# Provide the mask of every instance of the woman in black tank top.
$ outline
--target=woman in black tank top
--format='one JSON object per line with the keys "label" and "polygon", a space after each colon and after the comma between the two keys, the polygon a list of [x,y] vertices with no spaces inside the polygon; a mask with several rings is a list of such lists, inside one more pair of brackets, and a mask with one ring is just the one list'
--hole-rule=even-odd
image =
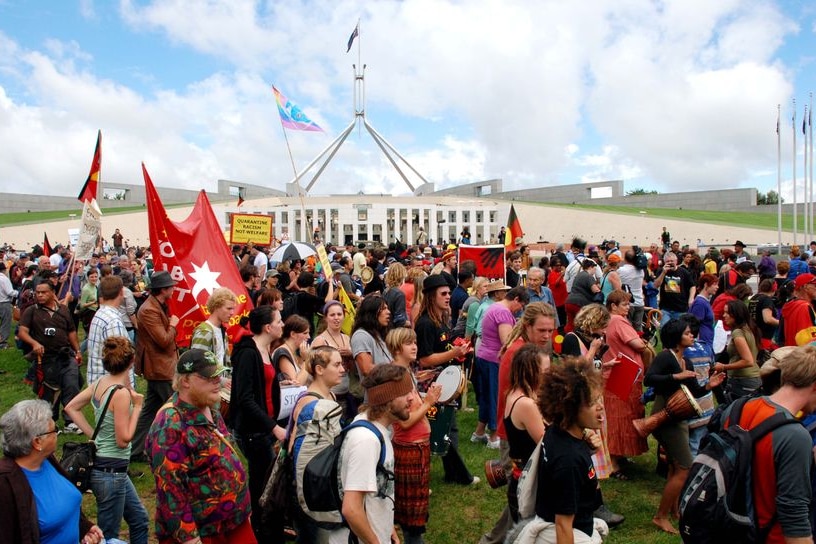
{"label": "woman in black tank top", "polygon": [[518,481],[525,464],[544,435],[545,424],[536,404],[540,376],[549,366],[551,360],[544,349],[530,342],[522,346],[512,359],[509,381],[510,385],[505,404],[504,422],[509,448],[509,455],[513,463],[513,469],[508,478],[509,482],[507,493],[508,503],[514,522],[518,522],[518,502],[517,495]]}

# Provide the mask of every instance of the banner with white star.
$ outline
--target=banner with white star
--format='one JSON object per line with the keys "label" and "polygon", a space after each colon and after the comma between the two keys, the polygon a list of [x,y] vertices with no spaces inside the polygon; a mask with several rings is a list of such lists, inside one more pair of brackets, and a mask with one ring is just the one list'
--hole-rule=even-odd
{"label": "banner with white star", "polygon": [[177,283],[169,303],[170,312],[180,318],[176,341],[181,348],[189,346],[194,328],[209,317],[205,304],[215,288],[226,287],[236,294],[238,301],[234,315],[230,321],[226,332],[231,340],[239,327],[238,322],[242,316],[246,316],[253,307],[219,225],[204,190],[201,191],[191,214],[182,223],[170,220],[143,163],[143,166],[151,247],[155,270],[167,270]]}

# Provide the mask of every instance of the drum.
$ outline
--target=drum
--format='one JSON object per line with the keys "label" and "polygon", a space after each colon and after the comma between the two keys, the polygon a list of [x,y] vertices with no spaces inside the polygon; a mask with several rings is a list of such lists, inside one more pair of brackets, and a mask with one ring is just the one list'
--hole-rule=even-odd
{"label": "drum", "polygon": [[439,375],[434,383],[439,384],[442,389],[439,400],[439,404],[447,404],[457,399],[463,392],[466,382],[466,377],[460,366],[451,365],[445,368]]}
{"label": "drum", "polygon": [[644,418],[633,420],[633,424],[637,432],[641,437],[645,437],[661,426],[670,421],[681,421],[689,418],[693,416],[700,417],[703,412],[699,405],[685,385],[681,385],[679,390],[674,393],[668,400],[663,410]]}
{"label": "drum", "polygon": [[431,426],[431,436],[430,438],[431,454],[442,456],[447,454],[450,444],[450,439],[449,435],[455,412],[455,407],[451,405],[446,405],[438,404],[431,407],[426,414]]}
{"label": "drum", "polygon": [[493,459],[485,462],[484,468],[486,479],[491,488],[495,489],[505,485],[508,483],[508,477],[503,464],[501,460]]}
{"label": "drum", "polygon": [[222,388],[220,392],[220,397],[221,399],[219,409],[222,416],[225,422],[229,422],[229,414],[231,393],[230,389]]}

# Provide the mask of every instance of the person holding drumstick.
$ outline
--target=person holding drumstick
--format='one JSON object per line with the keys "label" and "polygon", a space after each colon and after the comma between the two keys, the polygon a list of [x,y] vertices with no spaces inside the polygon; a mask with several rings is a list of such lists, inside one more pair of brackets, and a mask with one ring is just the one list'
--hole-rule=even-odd
{"label": "person holding drumstick", "polygon": [[[423,299],[420,314],[415,325],[418,348],[418,358],[421,368],[425,369],[457,364],[457,360],[462,360],[472,350],[469,343],[455,346],[451,343],[452,333],[449,326],[451,289],[444,277],[435,273],[423,281]],[[478,484],[481,480],[470,473],[458,452],[458,425],[454,414],[449,435],[450,439],[450,446],[447,453],[442,457],[446,482],[464,485]]]}
{"label": "person holding drumstick", "polygon": [[[395,523],[399,523],[402,529],[405,544],[422,544],[429,513],[431,449],[430,445],[431,427],[426,414],[439,400],[442,389],[439,384],[432,384],[422,400],[415,387],[413,400],[410,406],[410,415],[408,420],[394,422],[392,442],[395,456],[394,477],[395,496],[394,505]],[[417,348],[417,335],[411,328],[400,327],[390,331],[386,338],[386,344],[394,357],[393,364],[402,366],[411,371],[416,362]]]}
{"label": "person holding drumstick", "polygon": [[[656,396],[652,409],[652,415],[664,410],[670,397],[684,385],[694,397],[700,397],[708,390],[720,385],[724,378],[724,373],[716,372],[710,376],[709,380],[704,388],[699,385],[695,371],[687,368],[683,355],[684,350],[693,344],[694,338],[685,320],[671,319],[662,328],[660,332],[663,351],[656,356],[645,377],[644,385],[654,387]],[[671,534],[678,534],[678,530],[674,528],[669,519],[669,514],[676,514],[677,502],[692,462],[687,421],[669,421],[656,429],[653,434],[666,451],[669,464],[668,479],[663,491],[657,512],[652,521],[661,530]]]}

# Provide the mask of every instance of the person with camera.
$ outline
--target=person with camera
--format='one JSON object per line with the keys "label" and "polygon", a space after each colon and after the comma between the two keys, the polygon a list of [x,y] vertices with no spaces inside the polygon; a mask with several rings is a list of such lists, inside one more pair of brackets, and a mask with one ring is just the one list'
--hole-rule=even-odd
{"label": "person with camera", "polygon": [[687,312],[696,295],[696,289],[690,272],[685,268],[678,266],[678,259],[676,254],[672,252],[667,252],[664,256],[664,264],[654,281],[654,287],[659,289],[659,307],[662,312],[661,327],[674,318],[678,318],[683,314]]}
{"label": "person with camera", "polygon": [[[36,303],[28,307],[22,315],[18,328],[18,337],[31,347],[31,352],[42,367],[42,379],[35,380],[38,395],[53,403],[53,418],[56,422],[59,417],[59,402],[53,402],[53,395],[59,395],[59,401],[65,407],[79,392],[79,365],[82,361],[77,334],[73,320],[66,306],[58,303],[54,285],[48,281],[42,281],[35,288]],[[67,414],[63,413],[66,433],[82,434],[80,430]],[[49,386],[41,386],[40,381],[46,382]]]}

